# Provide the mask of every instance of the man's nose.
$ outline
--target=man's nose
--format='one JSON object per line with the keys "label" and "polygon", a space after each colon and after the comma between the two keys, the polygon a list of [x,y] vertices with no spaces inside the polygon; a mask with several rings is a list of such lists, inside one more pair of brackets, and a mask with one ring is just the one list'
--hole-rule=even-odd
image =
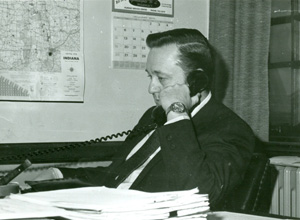
{"label": "man's nose", "polygon": [[153,94],[161,91],[161,86],[157,81],[156,83],[155,79],[152,79],[150,82],[148,89],[148,92],[151,94]]}

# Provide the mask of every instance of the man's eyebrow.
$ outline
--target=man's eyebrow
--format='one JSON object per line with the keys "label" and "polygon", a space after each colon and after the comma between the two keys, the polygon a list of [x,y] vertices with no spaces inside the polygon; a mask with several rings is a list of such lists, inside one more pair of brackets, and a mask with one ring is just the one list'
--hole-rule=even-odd
{"label": "man's eyebrow", "polygon": [[168,75],[163,72],[156,70],[155,70],[150,73],[146,68],[145,70],[148,74],[161,75]]}
{"label": "man's eyebrow", "polygon": [[153,73],[157,75],[167,75],[165,73],[157,70],[154,70]]}
{"label": "man's eyebrow", "polygon": [[[152,73],[157,74],[161,72],[158,71],[152,71]],[[146,69],[145,68],[145,73],[146,71],[149,75],[151,73]]]}

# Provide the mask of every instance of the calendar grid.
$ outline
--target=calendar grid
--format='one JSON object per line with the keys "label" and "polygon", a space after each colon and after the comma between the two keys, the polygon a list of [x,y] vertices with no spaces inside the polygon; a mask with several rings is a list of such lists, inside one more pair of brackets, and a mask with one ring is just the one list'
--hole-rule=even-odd
{"label": "calendar grid", "polygon": [[122,14],[118,13],[113,15],[113,30],[112,37],[113,35],[112,62],[113,68],[118,69],[145,69],[146,62],[148,51],[146,44],[146,38],[149,34],[168,30],[173,27],[173,19],[163,19],[152,16],[142,16]]}

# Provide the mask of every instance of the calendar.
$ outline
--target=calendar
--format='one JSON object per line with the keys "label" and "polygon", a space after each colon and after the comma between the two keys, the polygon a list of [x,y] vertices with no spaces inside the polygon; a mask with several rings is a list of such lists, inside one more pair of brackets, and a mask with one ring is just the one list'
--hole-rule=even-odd
{"label": "calendar", "polygon": [[155,16],[121,13],[114,12],[112,15],[112,64],[113,68],[118,69],[145,69],[147,57],[149,50],[146,45],[146,39],[149,34],[168,30],[173,28],[173,19],[171,18]]}

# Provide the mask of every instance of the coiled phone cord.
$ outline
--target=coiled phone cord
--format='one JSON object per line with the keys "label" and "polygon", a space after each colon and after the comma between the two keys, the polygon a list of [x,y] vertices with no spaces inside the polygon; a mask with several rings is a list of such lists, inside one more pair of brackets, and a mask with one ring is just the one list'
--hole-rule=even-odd
{"label": "coiled phone cord", "polygon": [[109,135],[102,137],[83,142],[71,144],[63,146],[48,149],[40,150],[36,150],[32,152],[22,154],[6,156],[7,157],[0,157],[0,161],[21,160],[19,159],[30,158],[28,159],[38,156],[59,152],[66,150],[69,150],[81,147],[85,147],[95,143],[99,143],[105,141],[111,140],[115,138],[122,137],[125,135],[127,136],[130,134],[129,138],[130,138],[138,134],[150,132],[149,131],[154,129],[158,126],[154,123],[153,124],[147,125],[141,128],[136,128],[132,130],[123,131],[118,133]]}

